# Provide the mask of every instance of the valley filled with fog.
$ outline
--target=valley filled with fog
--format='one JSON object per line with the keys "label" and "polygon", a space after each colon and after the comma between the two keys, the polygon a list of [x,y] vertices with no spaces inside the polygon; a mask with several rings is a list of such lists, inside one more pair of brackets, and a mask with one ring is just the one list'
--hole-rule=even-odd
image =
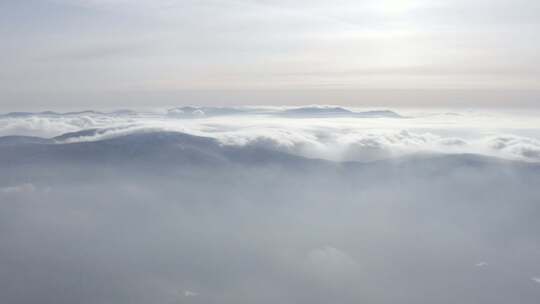
{"label": "valley filled with fog", "polygon": [[408,111],[313,106],[307,107],[183,107],[152,111],[1,113],[0,119],[0,294],[6,303],[349,303],[538,303],[540,296],[540,130],[535,114],[473,111]]}

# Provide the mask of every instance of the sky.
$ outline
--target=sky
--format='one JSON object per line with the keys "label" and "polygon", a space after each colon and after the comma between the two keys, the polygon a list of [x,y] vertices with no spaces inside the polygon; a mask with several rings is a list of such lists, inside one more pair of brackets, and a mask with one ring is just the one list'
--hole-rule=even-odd
{"label": "sky", "polygon": [[223,106],[264,104],[269,105],[336,104],[353,106],[430,107],[472,107],[539,108],[540,98],[540,2],[533,0],[431,0],[304,1],[234,0],[135,0],[1,0],[0,5],[0,66],[0,111],[60,109],[147,107],[190,104]]}

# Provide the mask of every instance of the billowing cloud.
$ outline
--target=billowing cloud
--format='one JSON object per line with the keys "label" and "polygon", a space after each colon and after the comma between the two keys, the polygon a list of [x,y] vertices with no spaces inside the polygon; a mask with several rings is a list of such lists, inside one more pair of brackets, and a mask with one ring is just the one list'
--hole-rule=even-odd
{"label": "billowing cloud", "polygon": [[[312,106],[300,108],[273,107],[225,108],[193,107],[175,108],[167,111],[137,112],[132,111],[104,113],[90,111],[64,114],[52,113],[8,115],[0,118],[0,135],[23,135],[52,137],[71,132],[71,137],[62,136],[61,142],[93,141],[137,132],[174,131],[215,138],[225,145],[246,145],[264,147],[312,158],[319,158],[340,161],[367,161],[418,154],[442,153],[459,154],[478,154],[515,160],[540,161],[540,131],[533,117],[526,115],[512,115],[500,113],[465,112],[411,112],[371,111],[333,107]],[[98,129],[93,133],[78,131]]]}
{"label": "billowing cloud", "polygon": [[488,147],[495,151],[498,151],[508,155],[520,156],[525,159],[540,160],[540,141],[535,139],[509,135],[507,136],[497,136],[489,138],[487,140]]}

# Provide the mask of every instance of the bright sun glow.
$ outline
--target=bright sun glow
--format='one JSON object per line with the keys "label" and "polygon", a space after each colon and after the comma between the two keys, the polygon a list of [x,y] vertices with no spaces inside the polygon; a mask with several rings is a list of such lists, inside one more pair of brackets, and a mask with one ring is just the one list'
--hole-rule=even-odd
{"label": "bright sun glow", "polygon": [[373,5],[374,10],[384,15],[392,16],[399,15],[406,13],[418,6],[421,1],[415,0],[382,0]]}

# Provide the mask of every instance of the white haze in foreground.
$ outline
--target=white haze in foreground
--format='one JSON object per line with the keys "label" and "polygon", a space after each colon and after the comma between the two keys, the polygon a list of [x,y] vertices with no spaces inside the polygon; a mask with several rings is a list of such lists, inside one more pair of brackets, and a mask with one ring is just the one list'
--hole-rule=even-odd
{"label": "white haze in foreground", "polygon": [[[275,115],[276,111],[290,108],[280,107],[250,107],[246,108],[216,108],[246,110],[244,114],[234,115],[208,116],[203,114],[190,118],[166,114],[167,111],[133,112],[128,115],[93,112],[83,112],[78,114],[60,115],[39,114],[21,117],[0,117],[0,135],[21,135],[45,137],[53,137],[68,132],[75,132],[91,128],[109,129],[99,135],[70,138],[70,142],[99,140],[136,132],[167,130],[214,138],[227,145],[253,145],[262,146],[306,157],[342,161],[348,160],[368,161],[421,153],[470,153],[509,159],[540,162],[540,126],[537,113],[514,112],[474,111],[397,111],[403,118],[365,118],[330,115],[322,117],[286,117]],[[363,109],[351,109],[359,113]]]}
{"label": "white haze in foreground", "polygon": [[[241,146],[230,155],[235,161],[221,161],[223,146],[214,150],[210,143],[179,140],[167,133],[155,132],[117,137],[113,140],[51,145],[0,145],[0,293],[5,304],[102,304],[192,303],[211,304],[295,304],[420,303],[537,304],[540,297],[540,286],[535,278],[540,274],[539,203],[540,166],[534,163],[497,162],[479,157],[459,156],[415,158],[409,162],[333,163],[287,157],[281,153],[258,149],[253,162],[249,147]],[[182,162],[190,150],[204,157]]]}

